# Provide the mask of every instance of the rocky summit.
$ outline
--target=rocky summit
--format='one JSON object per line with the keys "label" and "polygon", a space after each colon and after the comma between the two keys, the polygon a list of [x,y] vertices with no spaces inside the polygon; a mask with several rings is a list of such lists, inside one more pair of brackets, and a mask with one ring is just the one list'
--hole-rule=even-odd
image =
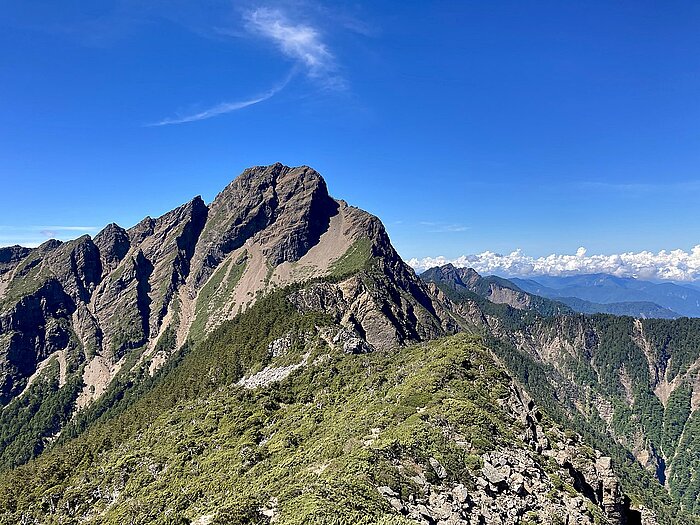
{"label": "rocky summit", "polygon": [[409,524],[699,524],[700,450],[697,417],[700,325],[689,319],[659,320],[583,314],[562,303],[526,292],[509,281],[450,266],[431,269],[420,278],[400,259],[379,219],[330,196],[324,179],[312,168],[277,165],[248,168],[207,205],[199,196],[158,218],[147,217],[129,229],[111,223],[96,235],[67,242],[49,241],[36,248],[0,248],[0,524],[157,523],[182,525],[346,523]]}
{"label": "rocky summit", "polygon": [[[424,287],[393,250],[380,220],[329,196],[324,179],[309,167],[290,168],[279,164],[245,170],[207,206],[199,197],[158,218],[147,217],[128,230],[112,223],[92,239],[87,236],[65,243],[50,240],[32,251],[17,247],[3,250],[0,289],[0,352],[3,372],[0,397],[5,403],[26,389],[41,363],[52,357],[58,361],[63,378],[81,368],[84,385],[78,399],[79,407],[99,397],[126,361],[139,352],[138,361],[150,361],[156,369],[167,357],[166,352],[190,339],[196,341],[253,304],[257,298],[273,289],[313,279],[331,278],[336,282],[325,284],[326,300],[335,300],[340,319],[350,332],[367,335],[369,344],[382,349],[439,335],[443,328]],[[377,274],[412,292],[404,296],[384,296],[350,275],[365,265],[377,264]],[[155,348],[174,333],[176,344]]]}

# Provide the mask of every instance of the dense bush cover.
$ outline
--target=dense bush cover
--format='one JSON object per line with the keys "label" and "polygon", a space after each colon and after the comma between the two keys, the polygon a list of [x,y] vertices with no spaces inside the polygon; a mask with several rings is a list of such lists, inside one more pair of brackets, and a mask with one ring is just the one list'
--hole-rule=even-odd
{"label": "dense bush cover", "polygon": [[73,409],[73,404],[83,383],[77,375],[70,376],[65,385],[59,387],[59,364],[54,358],[43,371],[24,392],[5,407],[0,410],[0,471],[17,466],[40,454],[51,437],[56,435],[69,420]]}
{"label": "dense bush cover", "polygon": [[[0,523],[17,523],[21,516],[37,518],[41,523],[71,523],[79,516],[93,523],[186,523],[199,516],[212,514],[214,524],[257,523],[260,509],[276,500],[281,523],[403,523],[374,488],[380,483],[402,493],[414,491],[409,477],[398,475],[395,462],[404,462],[407,470],[435,456],[454,477],[480,467],[479,454],[500,442],[513,443],[517,423],[499,408],[498,399],[508,395],[510,380],[475,337],[463,336],[415,346],[396,353],[348,354],[330,350],[317,336],[316,327],[330,323],[322,314],[300,315],[286,300],[282,291],[261,299],[249,312],[222,326],[207,339],[179,356],[169,370],[160,373],[137,399],[116,410],[124,401],[115,403],[87,428],[26,465],[4,475],[0,480]],[[291,334],[294,343],[285,359],[293,361],[307,357],[308,364],[283,381],[252,392],[236,385],[239,378],[266,365],[271,359],[267,349],[270,340]],[[457,432],[471,447],[456,447],[449,432]]]}
{"label": "dense bush cover", "polygon": [[[396,464],[408,471],[435,456],[451,475],[463,479],[480,466],[479,454],[501,443],[513,443],[518,424],[503,412],[498,401],[506,395],[511,381],[493,355],[530,391],[552,422],[581,433],[586,443],[613,456],[626,494],[660,512],[662,523],[691,523],[693,519],[678,513],[668,493],[634,458],[624,443],[641,432],[650,447],[668,458],[669,485],[673,498],[697,513],[700,488],[700,420],[690,412],[692,391],[688,382],[680,381],[664,406],[653,392],[658,373],[650,368],[649,357],[634,339],[640,326],[631,318],[574,314],[551,316],[494,304],[470,292],[451,295],[454,300],[476,302],[488,318],[497,320],[503,336],[457,336],[388,353],[349,355],[329,348],[320,333],[334,329],[332,319],[320,312],[302,314],[285,299],[292,289],[283,289],[258,299],[252,308],[216,329],[205,340],[190,342],[176,350],[173,330],[163,332],[158,348],[174,354],[153,377],[134,351],[104,395],[70,420],[72,404],[82,386],[76,373],[59,389],[55,362],[22,396],[0,412],[0,459],[4,468],[14,467],[36,456],[49,441],[45,438],[63,428],[60,436],[48,451],[25,465],[0,475],[0,524],[35,519],[41,523],[144,523],[185,524],[200,516],[211,515],[214,524],[261,522],[260,509],[277,505],[281,523],[401,523],[374,488],[381,483],[404,495],[414,490],[408,477],[397,475]],[[642,328],[653,344],[657,366],[675,378],[694,363],[692,342],[698,324],[683,319],[671,322],[643,321]],[[517,349],[508,335],[538,336],[549,332],[581,345],[578,352],[561,356],[562,362],[547,364]],[[238,380],[268,367],[302,363],[307,363],[282,381],[254,391],[241,388]],[[364,247],[358,243],[336,268],[341,276],[365,260]],[[615,411],[610,425],[604,421],[591,401],[596,394],[609,400]],[[267,345],[281,337],[292,341],[286,354],[273,358]],[[447,436],[457,432],[470,447],[458,449]]]}

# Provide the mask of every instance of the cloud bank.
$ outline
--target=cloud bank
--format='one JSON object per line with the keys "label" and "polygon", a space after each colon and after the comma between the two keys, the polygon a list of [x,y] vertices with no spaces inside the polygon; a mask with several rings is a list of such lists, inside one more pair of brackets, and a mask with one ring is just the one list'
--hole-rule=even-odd
{"label": "cloud bank", "polygon": [[452,260],[442,256],[435,257],[413,258],[407,262],[419,273],[429,268],[450,263],[458,267],[471,267],[483,274],[493,273],[512,276],[552,275],[555,276],[596,273],[606,273],[621,277],[635,277],[643,279],[652,279],[682,281],[691,281],[700,279],[700,244],[688,251],[681,250],[663,251],[655,253],[649,251],[631,252],[609,255],[588,255],[586,249],[582,247],[577,250],[576,254],[552,254],[545,257],[533,257],[526,255],[519,249],[505,255],[487,251],[474,255],[464,255]]}

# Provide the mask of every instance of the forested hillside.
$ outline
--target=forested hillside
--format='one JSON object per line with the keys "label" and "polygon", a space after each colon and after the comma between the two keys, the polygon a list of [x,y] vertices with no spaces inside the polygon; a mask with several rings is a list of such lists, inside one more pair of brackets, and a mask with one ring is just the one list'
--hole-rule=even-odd
{"label": "forested hillside", "polygon": [[[343,329],[321,312],[300,313],[287,298],[296,291],[286,289],[261,299],[249,311],[222,325],[204,341],[181,350],[152,380],[130,391],[81,432],[75,428],[40,457],[0,478],[0,522],[5,523],[268,523],[273,517],[275,523],[431,523],[447,519],[454,523],[565,523],[567,516],[576,516],[580,523],[621,523],[621,519],[657,518],[639,505],[638,484],[645,479],[640,468],[635,479],[620,486],[606,461],[575,434],[554,424],[547,411],[539,412],[477,336],[458,336],[391,352],[350,353],[332,342]],[[659,523],[684,523],[668,512],[670,503],[659,487],[648,505],[656,507]],[[599,487],[600,495],[586,487]]]}
{"label": "forested hillside", "polygon": [[[466,314],[488,334],[510,369],[535,392],[540,391],[539,402],[554,397],[563,416],[580,432],[589,433],[596,444],[614,439],[613,448],[618,448],[618,459],[629,453],[656,477],[687,510],[698,513],[700,467],[697,434],[697,412],[700,389],[700,318],[663,319],[638,319],[600,314],[587,316],[579,314],[543,315],[532,309],[520,309],[492,303],[475,293],[439,284],[438,288],[456,304],[455,310]],[[469,309],[476,305],[482,315],[476,318]]]}

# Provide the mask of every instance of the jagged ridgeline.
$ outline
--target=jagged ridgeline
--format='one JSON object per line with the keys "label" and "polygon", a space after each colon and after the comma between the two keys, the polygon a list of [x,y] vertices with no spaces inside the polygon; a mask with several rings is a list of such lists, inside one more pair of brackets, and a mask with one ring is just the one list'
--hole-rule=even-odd
{"label": "jagged ridgeline", "polygon": [[[646,427],[640,416],[657,412],[640,408],[647,387],[635,389],[626,414],[616,410],[627,398],[613,378],[622,367],[635,379],[629,352],[607,368],[578,356],[579,346],[600,357],[625,338],[623,326],[607,320],[625,318],[580,316],[565,305],[506,287],[507,283],[463,275],[473,289],[426,284],[399,258],[378,218],[330,197],[322,177],[311,168],[276,165],[247,169],[208,205],[198,198],[156,219],[147,218],[128,230],[111,224],[92,239],[87,236],[65,243],[50,241],[33,250],[17,247],[0,249],[0,523],[91,523],[234,524],[238,523],[531,524],[695,524],[692,500],[697,467],[689,424],[694,420],[693,330],[669,333],[669,325],[642,324],[647,341],[665,349],[663,375],[673,387],[660,412],[664,431],[651,442],[686,459],[687,469],[672,467],[671,495],[631,454],[637,429]],[[609,427],[589,417],[589,399],[619,400]],[[596,347],[577,335],[579,325],[597,330]]]}

